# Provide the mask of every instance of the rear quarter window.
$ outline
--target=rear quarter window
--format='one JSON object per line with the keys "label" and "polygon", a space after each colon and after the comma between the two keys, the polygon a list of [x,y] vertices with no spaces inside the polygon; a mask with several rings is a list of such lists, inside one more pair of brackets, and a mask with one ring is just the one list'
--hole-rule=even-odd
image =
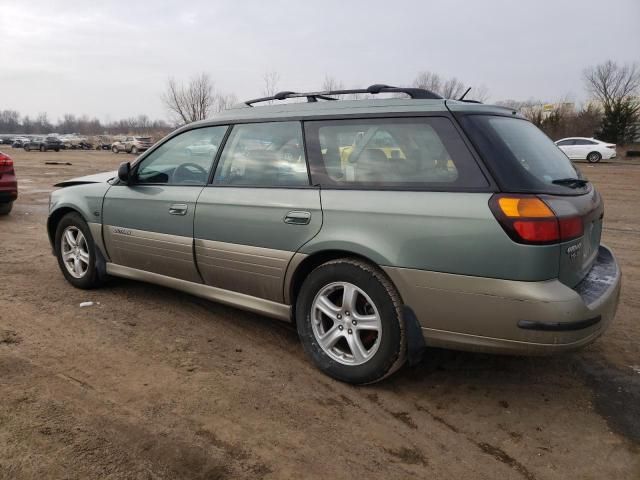
{"label": "rear quarter window", "polygon": [[569,195],[584,194],[590,187],[586,186],[578,188],[554,184],[556,180],[583,177],[565,154],[543,132],[530,122],[524,119],[497,115],[467,114],[460,117],[462,126],[489,168],[503,191],[530,193],[543,193]]}
{"label": "rear quarter window", "polygon": [[423,189],[445,190],[458,188],[473,189],[486,189],[489,184],[450,119],[443,117],[417,117],[409,118],[353,119],[305,122],[305,135],[311,172],[312,182],[326,187],[341,188]]}

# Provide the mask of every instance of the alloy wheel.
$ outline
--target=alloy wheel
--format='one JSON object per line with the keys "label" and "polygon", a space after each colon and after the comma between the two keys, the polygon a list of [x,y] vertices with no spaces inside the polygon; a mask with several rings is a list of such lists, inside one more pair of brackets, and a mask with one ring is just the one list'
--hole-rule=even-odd
{"label": "alloy wheel", "polygon": [[86,274],[89,268],[90,256],[87,240],[81,230],[74,226],[69,226],[63,232],[61,240],[61,253],[63,262],[69,274],[78,279],[83,278]]}
{"label": "alloy wheel", "polygon": [[351,366],[364,364],[375,355],[380,345],[382,330],[382,324],[379,311],[369,296],[361,289],[352,283],[344,282],[335,282],[323,287],[316,296],[312,304],[311,315],[312,329],[316,340],[323,351],[336,362]]}

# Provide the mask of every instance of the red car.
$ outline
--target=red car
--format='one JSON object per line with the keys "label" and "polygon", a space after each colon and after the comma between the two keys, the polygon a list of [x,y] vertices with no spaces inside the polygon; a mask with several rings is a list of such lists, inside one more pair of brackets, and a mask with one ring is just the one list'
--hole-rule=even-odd
{"label": "red car", "polygon": [[4,215],[9,214],[12,208],[13,204],[17,197],[18,189],[12,158],[0,151],[0,215]]}

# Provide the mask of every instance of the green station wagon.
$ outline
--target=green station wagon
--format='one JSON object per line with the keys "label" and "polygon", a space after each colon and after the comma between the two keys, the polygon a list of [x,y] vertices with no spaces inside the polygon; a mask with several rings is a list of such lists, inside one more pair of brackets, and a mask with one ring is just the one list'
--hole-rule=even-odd
{"label": "green station wagon", "polygon": [[[131,164],[123,163],[117,172],[88,176],[60,183],[51,196],[47,231],[64,277],[77,288],[96,288],[110,275],[149,282],[294,323],[305,350],[317,367],[334,378],[357,384],[374,382],[419,359],[426,346],[512,354],[538,354],[560,352],[584,346],[602,334],[616,313],[621,273],[610,250],[600,244],[604,203],[596,190],[543,132],[511,110],[462,100],[448,100],[426,90],[375,85],[367,89],[303,93],[286,92],[247,102],[212,119],[184,126],[164,138]],[[396,98],[336,101],[336,95],[393,93]]]}

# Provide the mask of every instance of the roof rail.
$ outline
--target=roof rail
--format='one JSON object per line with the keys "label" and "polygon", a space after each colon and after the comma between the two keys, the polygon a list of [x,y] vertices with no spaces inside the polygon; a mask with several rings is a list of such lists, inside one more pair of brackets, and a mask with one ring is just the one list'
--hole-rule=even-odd
{"label": "roof rail", "polygon": [[365,94],[396,93],[404,93],[413,99],[442,99],[443,97],[429,90],[409,87],[396,87],[380,84],[374,84],[365,89],[350,89],[310,92],[303,93],[288,91],[279,92],[272,96],[253,99],[243,102],[249,106],[258,103],[276,100],[283,100],[291,98],[302,98],[306,97],[308,102],[316,102],[320,100],[332,101],[339,100],[332,95]]}

